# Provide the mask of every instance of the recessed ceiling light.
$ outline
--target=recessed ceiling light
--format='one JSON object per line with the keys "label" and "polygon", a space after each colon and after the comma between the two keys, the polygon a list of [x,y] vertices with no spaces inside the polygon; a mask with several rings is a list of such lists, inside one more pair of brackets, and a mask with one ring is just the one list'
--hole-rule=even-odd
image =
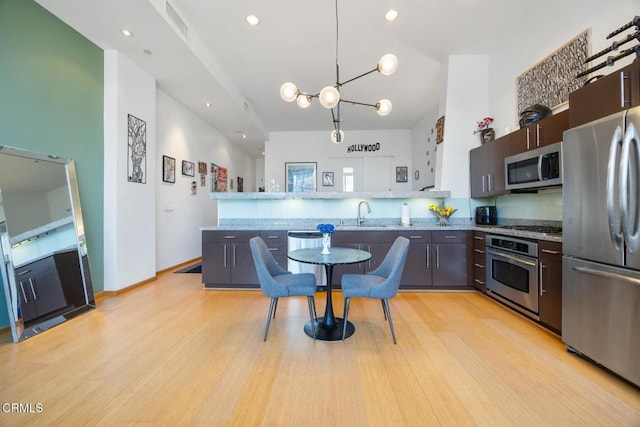
{"label": "recessed ceiling light", "polygon": [[398,18],[398,11],[393,9],[391,9],[385,13],[385,20],[391,22]]}
{"label": "recessed ceiling light", "polygon": [[251,15],[246,16],[246,21],[249,25],[254,26],[258,25],[260,22],[259,18],[255,15]]}
{"label": "recessed ceiling light", "polygon": [[242,136],[243,139],[246,139],[247,137],[246,133],[245,135],[244,133]]}
{"label": "recessed ceiling light", "polygon": [[133,34],[130,30],[126,29],[122,29],[121,32],[124,36],[129,37],[133,37]]}
{"label": "recessed ceiling light", "polygon": [[205,102],[205,106],[210,107],[214,106],[213,105],[213,103],[211,102]]}

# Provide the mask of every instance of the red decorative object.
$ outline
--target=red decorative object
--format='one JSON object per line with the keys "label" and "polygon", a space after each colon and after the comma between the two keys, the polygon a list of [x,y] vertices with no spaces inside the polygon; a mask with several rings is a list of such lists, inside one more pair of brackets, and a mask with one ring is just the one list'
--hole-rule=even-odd
{"label": "red decorative object", "polygon": [[485,118],[478,122],[477,123],[477,129],[472,133],[476,134],[481,132],[484,130],[489,128],[491,124],[494,120],[492,117],[485,117]]}

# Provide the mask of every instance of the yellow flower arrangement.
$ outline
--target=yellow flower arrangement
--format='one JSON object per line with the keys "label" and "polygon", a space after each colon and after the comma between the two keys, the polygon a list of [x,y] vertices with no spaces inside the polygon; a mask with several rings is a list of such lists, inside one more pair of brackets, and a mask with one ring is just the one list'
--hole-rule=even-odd
{"label": "yellow flower arrangement", "polygon": [[449,217],[455,213],[457,209],[445,205],[443,200],[439,205],[433,204],[429,205],[428,209],[438,215],[438,225],[449,225]]}

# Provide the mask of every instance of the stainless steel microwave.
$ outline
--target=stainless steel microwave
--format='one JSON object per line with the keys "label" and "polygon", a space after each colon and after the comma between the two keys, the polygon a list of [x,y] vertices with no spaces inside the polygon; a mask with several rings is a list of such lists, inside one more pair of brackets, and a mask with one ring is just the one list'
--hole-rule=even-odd
{"label": "stainless steel microwave", "polygon": [[514,190],[531,189],[562,185],[562,142],[552,144],[511,156],[505,158],[505,181],[507,190]]}

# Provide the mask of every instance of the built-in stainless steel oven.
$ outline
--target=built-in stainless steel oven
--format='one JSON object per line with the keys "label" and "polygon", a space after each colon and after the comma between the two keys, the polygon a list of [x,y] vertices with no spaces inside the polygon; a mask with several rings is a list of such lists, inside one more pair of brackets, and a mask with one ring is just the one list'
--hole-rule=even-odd
{"label": "built-in stainless steel oven", "polygon": [[511,307],[539,321],[539,299],[538,292],[539,288],[538,273],[538,250],[537,243],[529,241],[505,236],[486,235],[486,244],[487,290],[489,295]]}

